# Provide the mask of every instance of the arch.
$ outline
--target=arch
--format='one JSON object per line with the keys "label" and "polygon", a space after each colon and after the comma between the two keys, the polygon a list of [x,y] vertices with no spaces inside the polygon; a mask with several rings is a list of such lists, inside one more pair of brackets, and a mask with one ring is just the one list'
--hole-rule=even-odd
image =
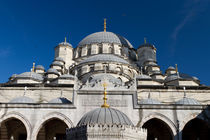
{"label": "arch", "polygon": [[21,114],[17,112],[11,112],[1,118],[0,119],[0,124],[5,121],[13,118],[17,119],[22,122],[26,129],[27,135],[27,140],[31,140],[31,127],[32,129],[30,122],[25,118],[27,117],[25,117]]}
{"label": "arch", "polygon": [[176,135],[176,131],[177,129],[174,123],[167,117],[162,114],[158,113],[153,113],[151,114],[150,114],[144,118],[142,120],[140,124],[138,125],[141,127],[148,121],[152,119],[156,119],[155,118],[160,120],[167,124],[172,131],[174,137]]}
{"label": "arch", "polygon": [[192,113],[188,115],[186,115],[182,120],[184,121],[180,121],[180,130],[183,130],[184,126],[191,120],[196,119],[194,118],[198,118],[202,120],[204,119],[198,115],[200,114],[198,113]]}
{"label": "arch", "polygon": [[209,135],[210,130],[210,126],[207,122],[203,120],[198,118],[195,118],[193,119],[188,122],[187,123],[184,127],[182,131],[182,138],[183,140],[194,139],[202,139],[200,140],[205,139],[210,139],[210,133]]}
{"label": "arch", "polygon": [[71,120],[66,116],[65,115],[58,112],[52,112],[46,115],[46,116],[41,119],[41,121],[36,121],[39,123],[37,124],[36,124],[32,133],[32,136],[33,140],[36,140],[37,138],[37,136],[40,130],[46,121],[48,121],[54,119],[58,119],[64,122],[68,127],[69,128],[73,127],[73,124]]}

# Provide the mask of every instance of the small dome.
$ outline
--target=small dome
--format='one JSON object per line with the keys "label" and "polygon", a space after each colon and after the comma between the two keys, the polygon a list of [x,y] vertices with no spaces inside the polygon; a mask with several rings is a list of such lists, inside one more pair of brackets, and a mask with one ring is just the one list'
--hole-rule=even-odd
{"label": "small dome", "polygon": [[53,60],[58,61],[60,61],[65,62],[63,58],[61,57],[57,57]]}
{"label": "small dome", "polygon": [[187,74],[181,73],[177,74],[172,74],[166,77],[165,80],[166,82],[178,79],[191,80],[195,80],[193,77]]}
{"label": "small dome", "polygon": [[129,118],[122,112],[116,109],[110,108],[97,108],[85,114],[81,119],[77,125],[78,126],[80,126],[90,124],[104,124],[113,125],[111,124],[120,125],[126,125],[133,126],[133,124]]}
{"label": "small dome", "polygon": [[59,45],[69,46],[73,47],[72,46],[70,43],[66,42],[63,42],[59,43]]}
{"label": "small dome", "polygon": [[151,75],[158,75],[162,74],[161,71],[153,71],[153,74]]}
{"label": "small dome", "polygon": [[24,96],[20,96],[20,97],[15,98],[10,101],[10,103],[34,103],[36,102],[32,99],[28,97]]}
{"label": "small dome", "polygon": [[17,74],[14,74],[10,77],[12,78],[16,78],[17,76]]}
{"label": "small dome", "polygon": [[169,70],[177,70],[172,66],[170,66],[166,69]]}
{"label": "small dome", "polygon": [[80,62],[80,64],[85,63],[92,62],[96,62],[97,60],[97,62],[101,61],[110,62],[116,62],[120,63],[129,64],[127,61],[117,56],[108,54],[101,54],[97,55],[91,56],[89,58],[85,59],[84,60]]}
{"label": "small dome", "polygon": [[139,104],[161,104],[159,101],[154,99],[149,98],[147,99],[141,99],[139,102]]}
{"label": "small dome", "polygon": [[63,97],[58,97],[60,98],[56,98],[49,101],[49,103],[62,104],[71,104],[72,102],[67,99]]}
{"label": "small dome", "polygon": [[142,75],[138,75],[137,74],[136,79],[143,80],[148,80],[152,79],[149,75],[141,74]]}
{"label": "small dome", "polygon": [[37,65],[35,68],[35,69],[44,70],[44,67],[41,65]]}
{"label": "small dome", "polygon": [[148,43],[145,43],[139,46],[140,47],[150,47],[154,48],[156,47],[152,44]]}
{"label": "small dome", "polygon": [[197,77],[193,76],[192,78],[195,80],[199,80]]}
{"label": "small dome", "polygon": [[168,76],[165,78],[165,80],[166,82],[171,81],[178,79],[180,79],[180,78],[177,74],[173,74]]}
{"label": "small dome", "polygon": [[79,46],[87,45],[95,43],[115,43],[121,45],[123,45],[130,48],[134,48],[133,47],[129,41],[123,37],[114,33],[110,32],[97,32],[92,34],[91,34],[85,37],[78,45]]}
{"label": "small dome", "polygon": [[175,104],[188,105],[200,105],[200,103],[196,100],[192,98],[190,98],[184,97],[184,98],[176,102]]}
{"label": "small dome", "polygon": [[59,75],[58,71],[55,69],[52,68],[48,69],[47,73],[50,74],[54,74]]}
{"label": "small dome", "polygon": [[65,79],[74,79],[74,76],[70,74],[65,74],[63,75],[62,75],[58,78]]}
{"label": "small dome", "polygon": [[51,65],[57,66],[61,66],[62,68],[63,64],[62,63],[58,61],[54,61]]}
{"label": "small dome", "polygon": [[36,80],[42,81],[43,80],[43,76],[40,74],[33,72],[25,72],[23,73],[22,73],[16,76],[16,78],[32,78]]}

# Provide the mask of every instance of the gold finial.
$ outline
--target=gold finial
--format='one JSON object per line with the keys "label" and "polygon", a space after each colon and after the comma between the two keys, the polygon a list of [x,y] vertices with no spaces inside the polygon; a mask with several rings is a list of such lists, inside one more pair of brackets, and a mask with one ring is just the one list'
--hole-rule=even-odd
{"label": "gold finial", "polygon": [[100,106],[102,107],[107,108],[109,108],[109,106],[106,101],[107,101],[107,96],[106,98],[107,92],[106,91],[107,83],[105,82],[103,83],[104,91],[104,96],[103,101],[104,99],[104,104]]}
{"label": "gold finial", "polygon": [[32,72],[36,71],[35,70],[35,63],[33,62]]}
{"label": "gold finial", "polygon": [[66,42],[66,36],[65,38],[65,44]]}
{"label": "gold finial", "polygon": [[177,64],[175,64],[176,68],[176,74],[178,72],[178,68]]}
{"label": "gold finial", "polygon": [[146,38],[144,36],[144,42],[146,45],[147,41],[146,43]]}
{"label": "gold finial", "polygon": [[104,20],[104,32],[106,32],[106,17]]}

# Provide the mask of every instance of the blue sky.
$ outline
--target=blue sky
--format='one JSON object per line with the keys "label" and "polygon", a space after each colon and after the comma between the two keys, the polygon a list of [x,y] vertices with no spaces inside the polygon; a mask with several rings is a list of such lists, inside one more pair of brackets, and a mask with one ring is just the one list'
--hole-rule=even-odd
{"label": "blue sky", "polygon": [[19,74],[23,72],[30,71],[33,62],[43,65],[47,70],[54,57],[54,47],[60,42],[64,41],[65,36],[67,36],[67,40],[75,47],[86,35],[103,30],[103,19],[107,17],[107,30],[121,35],[127,38],[136,49],[144,42],[144,37],[146,37],[147,41],[155,45],[157,49],[157,59],[163,73],[168,66],[178,64],[179,72],[186,73],[198,77],[203,84],[210,85],[210,14],[210,0],[126,0],[109,0],[105,1],[95,0],[51,0],[47,1],[39,0],[20,0],[6,1],[0,1],[0,77],[0,83],[8,81],[8,78],[13,74]]}

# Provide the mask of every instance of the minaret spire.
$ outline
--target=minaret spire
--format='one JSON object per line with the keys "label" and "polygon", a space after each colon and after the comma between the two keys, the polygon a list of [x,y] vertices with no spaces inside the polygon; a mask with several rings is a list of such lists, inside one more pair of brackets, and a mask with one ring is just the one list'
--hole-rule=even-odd
{"label": "minaret spire", "polygon": [[106,32],[106,18],[104,18],[104,32]]}
{"label": "minaret spire", "polygon": [[36,71],[35,70],[35,63],[33,62],[32,72]]}
{"label": "minaret spire", "polygon": [[176,74],[178,72],[178,68],[177,64],[175,64],[176,68]]}
{"label": "minaret spire", "polygon": [[65,38],[65,44],[66,42],[66,36]]}
{"label": "minaret spire", "polygon": [[146,41],[146,37],[144,37],[144,41],[145,45],[147,42]]}

